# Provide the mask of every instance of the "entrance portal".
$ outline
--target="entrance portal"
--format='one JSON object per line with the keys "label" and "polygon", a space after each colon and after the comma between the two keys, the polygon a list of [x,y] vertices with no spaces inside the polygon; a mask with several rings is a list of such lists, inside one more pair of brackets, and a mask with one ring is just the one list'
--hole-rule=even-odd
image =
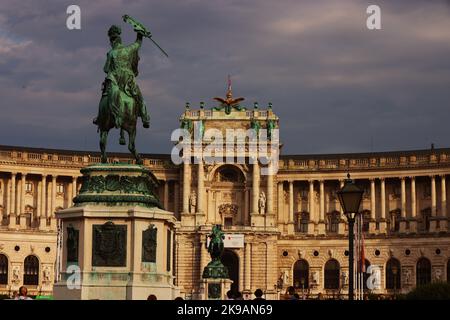
{"label": "entrance portal", "polygon": [[236,253],[235,254],[232,250],[226,249],[225,249],[222,255],[221,260],[223,264],[227,267],[229,273],[229,277],[233,282],[231,286],[231,291],[236,292],[240,291],[239,290],[239,259]]}

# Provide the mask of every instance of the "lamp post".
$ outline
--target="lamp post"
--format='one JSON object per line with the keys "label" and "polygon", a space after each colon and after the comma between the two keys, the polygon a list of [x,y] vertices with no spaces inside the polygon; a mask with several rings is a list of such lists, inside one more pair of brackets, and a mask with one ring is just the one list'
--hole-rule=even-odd
{"label": "lamp post", "polygon": [[358,213],[362,197],[364,191],[357,187],[356,185],[350,177],[350,174],[347,174],[347,178],[342,189],[337,192],[338,197],[345,216],[346,216],[348,221],[349,245],[349,300],[354,300],[354,248],[353,244],[354,240],[354,224],[356,216]]}

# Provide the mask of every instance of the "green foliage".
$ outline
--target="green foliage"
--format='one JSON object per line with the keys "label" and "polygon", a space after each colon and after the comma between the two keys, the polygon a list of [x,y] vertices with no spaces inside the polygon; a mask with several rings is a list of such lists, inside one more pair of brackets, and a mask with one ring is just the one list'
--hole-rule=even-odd
{"label": "green foliage", "polygon": [[445,282],[436,282],[425,285],[417,287],[406,295],[406,300],[450,300],[450,284]]}

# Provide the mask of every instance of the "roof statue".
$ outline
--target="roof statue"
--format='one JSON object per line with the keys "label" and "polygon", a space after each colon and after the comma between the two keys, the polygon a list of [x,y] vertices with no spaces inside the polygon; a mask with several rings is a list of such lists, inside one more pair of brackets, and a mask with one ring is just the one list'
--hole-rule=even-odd
{"label": "roof statue", "polygon": [[235,109],[239,111],[244,110],[246,109],[238,104],[245,99],[241,97],[239,98],[233,98],[231,84],[231,79],[229,75],[228,76],[228,87],[226,95],[226,98],[214,97],[213,99],[221,103],[222,104],[218,107],[213,108],[216,110],[221,110],[225,109],[225,114],[230,114],[232,109]]}

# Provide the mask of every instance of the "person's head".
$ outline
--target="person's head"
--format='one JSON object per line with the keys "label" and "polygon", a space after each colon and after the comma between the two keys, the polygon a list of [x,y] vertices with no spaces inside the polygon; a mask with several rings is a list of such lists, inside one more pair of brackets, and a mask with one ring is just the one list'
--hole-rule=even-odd
{"label": "person's head", "polygon": [[299,300],[300,298],[298,294],[296,293],[292,296],[296,299]]}
{"label": "person's head", "polygon": [[154,294],[150,294],[147,299],[148,300],[157,300],[157,298]]}
{"label": "person's head", "polygon": [[263,296],[263,291],[260,289],[256,289],[254,293],[255,297],[260,298]]}
{"label": "person's head", "polygon": [[234,298],[233,293],[231,290],[228,290],[226,294],[228,299],[233,299]]}
{"label": "person's head", "polygon": [[117,45],[121,43],[121,39],[120,35],[121,33],[121,29],[120,27],[116,25],[112,25],[109,29],[108,31],[108,35],[110,42],[112,48],[113,46],[113,48]]}
{"label": "person's head", "polygon": [[238,300],[242,300],[243,298],[241,292],[240,293],[239,291],[235,293],[235,299]]}
{"label": "person's head", "polygon": [[19,289],[19,296],[27,296],[27,288],[25,286],[21,286]]}
{"label": "person's head", "polygon": [[290,295],[294,295],[295,294],[295,290],[293,286],[290,286],[288,289],[288,294]]}
{"label": "person's head", "polygon": [[181,300],[185,300],[181,297],[179,296],[174,299],[176,301]]}

